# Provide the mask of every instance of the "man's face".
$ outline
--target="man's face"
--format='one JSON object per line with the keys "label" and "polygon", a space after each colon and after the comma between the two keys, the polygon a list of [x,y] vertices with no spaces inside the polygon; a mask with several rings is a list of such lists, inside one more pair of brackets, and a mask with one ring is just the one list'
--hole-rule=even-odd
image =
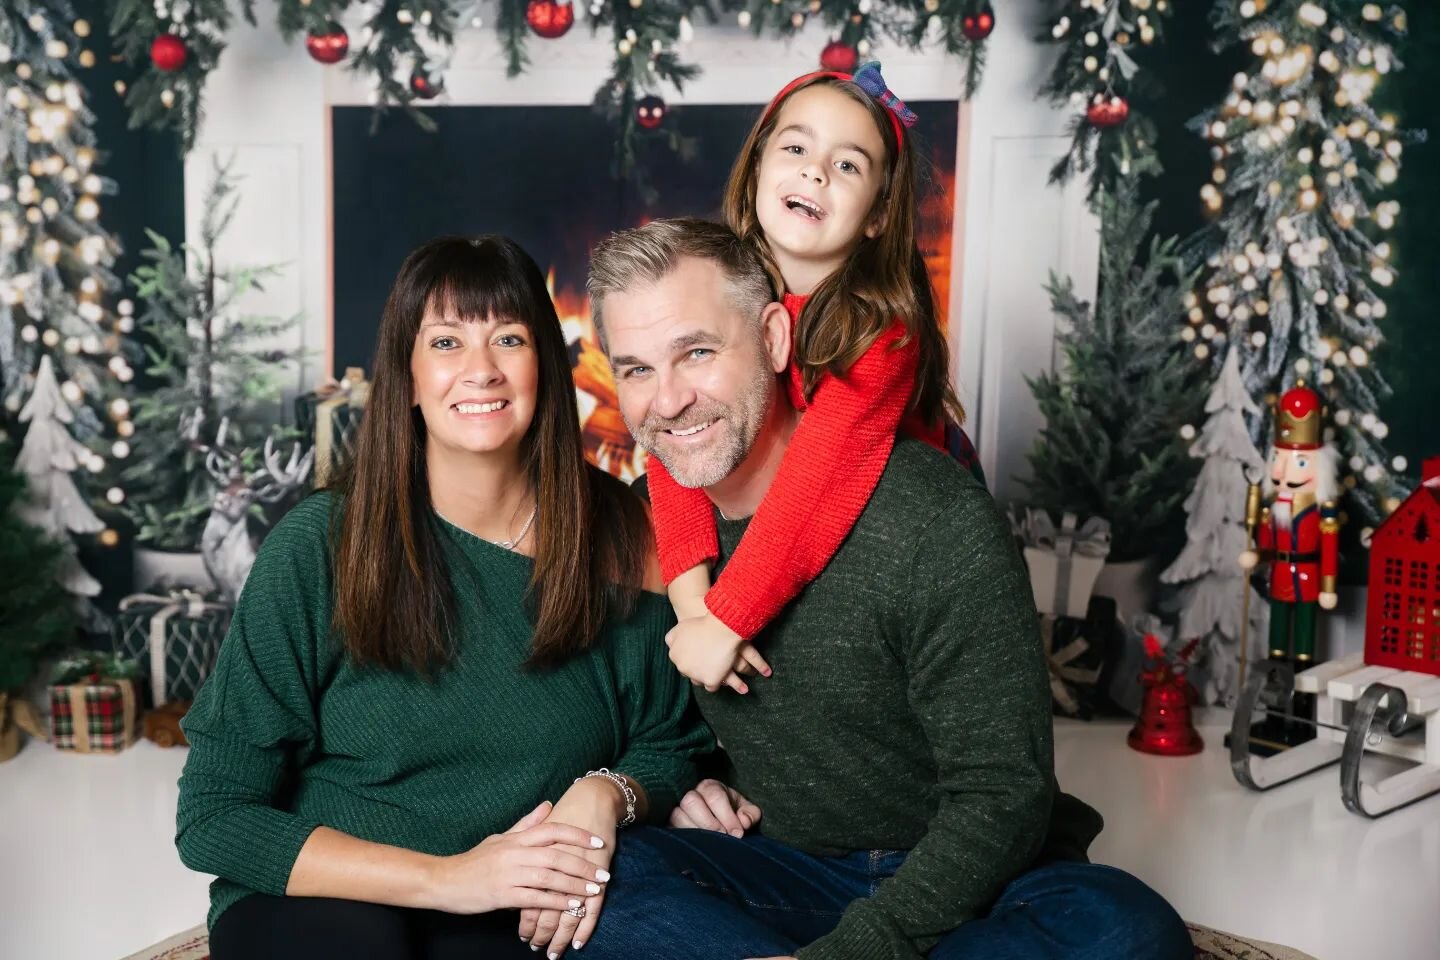
{"label": "man's face", "polygon": [[686,257],[661,281],[606,296],[603,309],[610,361],[614,369],[621,414],[638,443],[659,460],[678,483],[686,487],[707,487],[722,481],[746,458],[779,391],[775,376],[789,362],[788,320],[781,305],[771,304],[760,317],[743,317],[730,302],[722,269],[711,261]]}

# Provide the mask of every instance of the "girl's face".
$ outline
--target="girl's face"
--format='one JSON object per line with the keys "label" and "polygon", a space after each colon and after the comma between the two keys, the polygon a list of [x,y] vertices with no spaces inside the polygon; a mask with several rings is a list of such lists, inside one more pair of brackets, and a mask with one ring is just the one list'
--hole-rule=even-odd
{"label": "girl's face", "polygon": [[429,443],[434,449],[463,454],[517,453],[533,419],[537,404],[539,373],[538,359],[527,325],[501,318],[469,322],[427,308],[411,354],[413,401],[424,418]]}
{"label": "girl's face", "polygon": [[809,87],[789,97],[781,107],[772,132],[758,159],[755,205],[757,218],[771,251],[792,291],[802,286],[792,281],[792,272],[812,278],[806,289],[838,268],[864,238],[876,236],[884,224],[872,213],[885,178],[886,156],[884,142],[868,110],[844,92],[823,84]]}

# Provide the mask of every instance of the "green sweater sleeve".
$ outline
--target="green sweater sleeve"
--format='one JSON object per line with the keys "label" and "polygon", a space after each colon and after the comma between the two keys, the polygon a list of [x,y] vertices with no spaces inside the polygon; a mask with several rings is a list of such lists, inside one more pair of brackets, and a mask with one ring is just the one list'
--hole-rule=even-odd
{"label": "green sweater sleeve", "polygon": [[283,895],[298,852],[318,823],[285,811],[280,805],[299,756],[314,742],[318,730],[314,707],[321,665],[317,661],[328,639],[330,600],[325,497],[313,497],[290,512],[263,543],[240,598],[216,665],[181,724],[191,747],[179,784],[176,843],[182,862],[195,871],[213,874],[264,894]]}
{"label": "green sweater sleeve", "polygon": [[940,798],[926,834],[893,877],[881,883],[874,896],[854,901],[833,932],[797,952],[802,960],[920,959],[943,935],[982,913],[1008,882],[1029,867],[1044,839],[1054,794],[1052,728],[1045,666],[1029,584],[1004,522],[988,497],[960,496],[930,523],[914,550],[908,594],[910,610],[896,610],[908,673],[908,696],[934,754]]}
{"label": "green sweater sleeve", "polygon": [[662,825],[682,795],[696,784],[695,755],[713,750],[714,738],[693,704],[689,683],[673,667],[665,654],[664,636],[675,621],[669,602],[662,598],[645,595],[627,627],[627,641],[617,653],[620,701],[627,738],[616,768],[644,786],[649,800],[648,820]]}

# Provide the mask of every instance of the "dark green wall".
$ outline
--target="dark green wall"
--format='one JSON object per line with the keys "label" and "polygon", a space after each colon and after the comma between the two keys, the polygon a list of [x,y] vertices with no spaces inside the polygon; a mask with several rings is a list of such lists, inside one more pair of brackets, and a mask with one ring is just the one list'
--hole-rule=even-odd
{"label": "dark green wall", "polygon": [[[76,3],[77,13],[87,18],[94,29],[87,46],[97,54],[97,66],[80,72],[95,119],[97,146],[101,160],[98,172],[116,181],[117,192],[102,199],[102,223],[121,242],[124,252],[115,266],[115,273],[124,280],[140,262],[138,253],[150,244],[144,231],[151,228],[176,243],[184,241],[183,161],[176,135],[127,129],[128,113],[113,86],[117,80],[129,81],[133,73],[124,64],[111,60],[107,28],[108,18],[98,11],[99,2]],[[102,607],[113,611],[120,598],[131,591],[131,547],[127,537],[115,549],[82,540],[81,559],[86,568],[101,581],[104,590],[99,600]],[[104,518],[124,534],[129,532],[118,516],[108,515]],[[126,283],[127,296],[133,291]]]}

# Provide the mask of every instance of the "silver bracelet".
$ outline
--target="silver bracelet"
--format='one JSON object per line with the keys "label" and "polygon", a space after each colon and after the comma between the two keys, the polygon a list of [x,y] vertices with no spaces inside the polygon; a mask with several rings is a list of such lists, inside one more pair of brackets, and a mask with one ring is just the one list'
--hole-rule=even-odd
{"label": "silver bracelet", "polygon": [[575,779],[574,783],[578,783],[582,780],[591,777],[603,777],[616,784],[622,792],[625,802],[625,815],[617,824],[617,828],[624,828],[634,823],[636,819],[635,808],[636,796],[627,778],[603,767],[597,770],[589,771],[581,777]]}

